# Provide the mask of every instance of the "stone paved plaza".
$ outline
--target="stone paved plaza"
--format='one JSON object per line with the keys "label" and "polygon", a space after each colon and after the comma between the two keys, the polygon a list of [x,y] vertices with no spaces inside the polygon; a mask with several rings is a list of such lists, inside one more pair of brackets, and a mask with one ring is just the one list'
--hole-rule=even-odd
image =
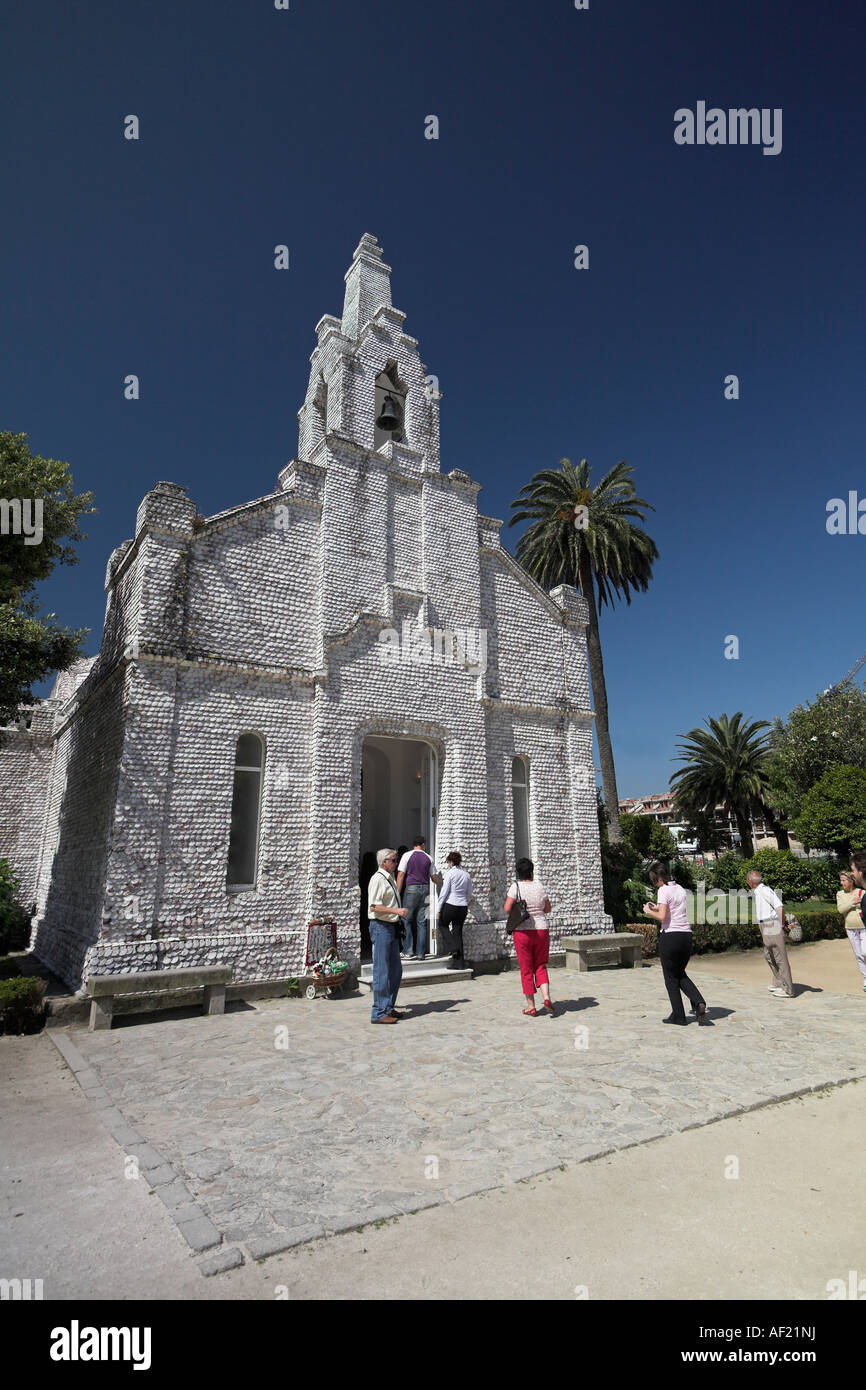
{"label": "stone paved plaza", "polygon": [[54,1040],[78,1065],[77,1077],[126,1152],[139,1153],[143,1173],[178,1221],[215,1232],[196,1246],[205,1250],[223,1240],[216,1260],[240,1263],[243,1253],[259,1258],[318,1236],[401,1215],[692,1127],[785,1097],[866,1075],[861,1043],[866,999],[804,988],[791,1002],[774,999],[764,989],[700,972],[712,1025],[662,1026],[667,1003],[658,966],[583,974],[557,969],[550,978],[561,1011],[556,1018],[525,1018],[517,973],[405,990],[399,1002],[411,1012],[398,1026],[371,1027],[369,995],[321,1000],[275,1000],[234,1007],[222,1017],[134,1017],[106,1033],[52,1029]]}

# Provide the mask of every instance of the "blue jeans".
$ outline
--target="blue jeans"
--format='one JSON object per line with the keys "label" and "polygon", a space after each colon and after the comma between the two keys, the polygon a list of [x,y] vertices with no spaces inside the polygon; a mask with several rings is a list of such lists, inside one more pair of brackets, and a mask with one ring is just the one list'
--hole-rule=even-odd
{"label": "blue jeans", "polygon": [[370,919],[369,927],[373,950],[373,1004],[371,1017],[374,1021],[392,1013],[402,977],[399,944],[395,925]]}
{"label": "blue jeans", "polygon": [[404,952],[407,955],[425,956],[427,949],[427,918],[429,891],[429,884],[407,886],[402,896],[402,904],[407,910],[408,914],[404,921],[406,934]]}

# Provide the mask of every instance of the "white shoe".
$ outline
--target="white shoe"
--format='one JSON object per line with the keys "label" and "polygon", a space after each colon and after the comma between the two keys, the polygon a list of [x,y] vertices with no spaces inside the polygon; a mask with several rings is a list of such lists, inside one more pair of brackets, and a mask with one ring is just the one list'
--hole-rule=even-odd
{"label": "white shoe", "polygon": [[771,984],[771,985],[767,987],[768,991],[772,993],[777,991],[776,990],[779,988],[775,986]]}
{"label": "white shoe", "polygon": [[789,995],[785,990],[781,989],[774,989],[770,992],[776,997],[784,998],[788,999],[793,998],[793,995]]}

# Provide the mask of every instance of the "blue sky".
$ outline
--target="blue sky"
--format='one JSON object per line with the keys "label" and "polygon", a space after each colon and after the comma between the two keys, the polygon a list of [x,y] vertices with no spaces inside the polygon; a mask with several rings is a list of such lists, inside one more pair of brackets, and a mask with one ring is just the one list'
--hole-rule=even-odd
{"label": "blue sky", "polygon": [[[481,509],[501,518],[530,474],[565,457],[590,459],[596,479],[621,458],[633,465],[638,491],[656,507],[647,524],[661,552],[651,590],[627,608],[603,611],[602,633],[620,796],[664,789],[677,735],[723,711],[770,719],[838,679],[866,648],[863,593],[866,536],[827,535],[827,500],[866,488],[863,448],[864,315],[863,12],[857,4],[596,0],[583,12],[565,0],[516,5],[292,0],[287,12],[267,0],[176,5],[160,0],[96,7],[16,1],[6,9],[2,59],[3,190],[0,427],[28,433],[33,451],[65,460],[97,503],[78,567],[61,569],[44,587],[44,602],[71,625],[92,627],[87,651],[98,650],[106,556],[133,528],[139,498],[160,478],[181,482],[206,515],[268,491],[297,446],[297,424],[318,317],[342,311],[343,275],[362,232],[376,234],[393,269],[392,293],[442,390],[442,469],[464,468],[483,484]],[[674,144],[674,111],[698,104],[783,109],[783,151]],[[141,401],[123,400],[123,377],[140,375]],[[275,244],[290,246],[291,271],[273,270]],[[141,140],[123,140],[123,116],[140,116]],[[573,246],[590,246],[590,270],[574,270]],[[739,375],[740,400],[724,400],[726,374]],[[740,637],[740,660],[723,659],[726,635]],[[424,116],[439,116],[440,140],[424,139]]]}

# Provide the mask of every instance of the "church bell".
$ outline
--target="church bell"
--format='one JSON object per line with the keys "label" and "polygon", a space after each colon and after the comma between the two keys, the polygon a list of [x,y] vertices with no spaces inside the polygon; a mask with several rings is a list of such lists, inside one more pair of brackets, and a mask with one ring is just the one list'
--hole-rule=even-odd
{"label": "church bell", "polygon": [[391,395],[386,394],[380,414],[376,421],[377,427],[384,431],[393,432],[399,429],[401,424],[398,404]]}

